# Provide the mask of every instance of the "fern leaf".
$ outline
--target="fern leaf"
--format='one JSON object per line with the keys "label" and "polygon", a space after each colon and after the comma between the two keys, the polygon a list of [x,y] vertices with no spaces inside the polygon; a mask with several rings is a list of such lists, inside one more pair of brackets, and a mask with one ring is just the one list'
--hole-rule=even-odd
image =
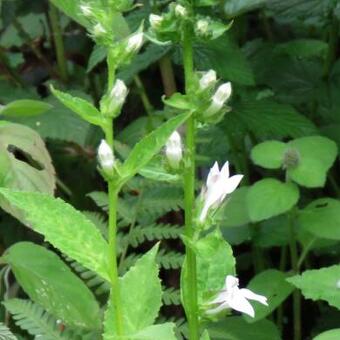
{"label": "fern leaf", "polygon": [[163,303],[166,305],[181,305],[180,292],[179,290],[174,288],[175,287],[171,287],[169,288],[163,288],[163,297],[162,295]]}
{"label": "fern leaf", "polygon": [[60,340],[71,339],[71,337],[65,337],[62,333],[58,328],[57,320],[46,312],[45,312],[43,308],[36,304],[28,300],[12,299],[3,302],[3,303],[8,311],[11,313],[16,325],[22,329],[27,331],[31,335],[39,336],[45,340]]}
{"label": "fern leaf", "polygon": [[2,323],[0,323],[0,340],[17,340],[17,337]]}
{"label": "fern leaf", "polygon": [[162,250],[160,250],[157,256],[157,261],[162,268],[167,269],[177,269],[181,267],[183,263],[184,257],[184,255],[180,253],[173,251],[166,252],[163,248]]}

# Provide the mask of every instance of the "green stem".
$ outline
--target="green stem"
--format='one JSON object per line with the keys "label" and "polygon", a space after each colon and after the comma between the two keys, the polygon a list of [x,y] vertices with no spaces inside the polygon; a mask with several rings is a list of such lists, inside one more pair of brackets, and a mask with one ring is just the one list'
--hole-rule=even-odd
{"label": "green stem", "polygon": [[[186,165],[184,172],[184,193],[185,215],[185,235],[188,239],[192,239],[194,235],[193,215],[194,211],[195,191],[195,132],[196,124],[194,116],[191,116],[187,122],[186,131],[186,150],[187,154]],[[199,334],[198,308],[197,295],[197,278],[196,257],[193,249],[186,245],[186,255],[187,273],[185,285],[188,295],[188,301],[185,301],[185,309],[187,314],[189,329],[189,340],[199,340]],[[187,95],[191,90],[191,82],[193,78],[193,52],[191,31],[187,28],[185,29],[183,43],[183,60],[185,76],[185,87]]]}
{"label": "green stem", "polygon": [[168,55],[167,55],[160,59],[159,64],[164,90],[166,97],[169,97],[177,91],[176,83],[175,79],[172,65],[171,60]]}
{"label": "green stem", "polygon": [[316,236],[314,239],[313,237],[305,247],[304,247],[302,252],[298,260],[297,266],[299,271],[300,269],[300,268],[305,260],[309,252],[313,246],[317,239]]}
{"label": "green stem", "polygon": [[109,48],[107,60],[108,70],[108,90],[109,92],[111,88],[112,90],[113,84],[114,86],[116,68],[116,64],[114,61],[114,48],[110,49]]}
{"label": "green stem", "polygon": [[62,34],[62,30],[60,24],[59,18],[59,14],[57,9],[54,5],[50,4],[49,14],[52,31],[52,36],[53,36],[56,53],[57,60],[59,72],[62,80],[65,82],[69,81],[68,80],[67,62],[65,56],[65,51],[63,39]]}
{"label": "green stem", "polygon": [[[294,274],[298,274],[299,270],[298,263],[298,254],[294,228],[294,217],[293,212],[289,212],[289,243],[291,259],[291,264]],[[293,293],[293,301],[294,335],[294,340],[301,340],[301,296],[299,291],[295,290]]]}

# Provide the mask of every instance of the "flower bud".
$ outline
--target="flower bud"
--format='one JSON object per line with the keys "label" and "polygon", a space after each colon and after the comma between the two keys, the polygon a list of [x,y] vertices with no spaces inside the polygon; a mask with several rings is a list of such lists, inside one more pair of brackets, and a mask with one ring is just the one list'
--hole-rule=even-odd
{"label": "flower bud", "polygon": [[92,15],[92,10],[91,6],[88,5],[84,3],[85,4],[81,4],[80,7],[80,9],[82,13],[85,17],[88,17]]}
{"label": "flower bud", "polygon": [[222,109],[222,108],[226,101],[230,98],[232,91],[231,83],[230,82],[220,85],[219,87],[215,93],[212,98],[212,102],[211,104],[205,113],[207,117],[215,114]]}
{"label": "flower bud", "polygon": [[199,86],[202,91],[212,86],[216,83],[217,79],[216,73],[214,70],[210,70],[207,72],[205,72],[199,81]]}
{"label": "flower bud", "polygon": [[207,20],[201,19],[197,21],[196,25],[196,29],[199,34],[204,36],[207,35],[209,27],[209,22]]}
{"label": "flower bud", "polygon": [[112,149],[111,148],[107,143],[105,140],[102,140],[99,146],[98,151],[98,157],[99,163],[104,172],[108,174],[111,174],[113,170],[115,161]]}
{"label": "flower bud", "polygon": [[140,48],[142,47],[143,41],[143,33],[141,32],[134,34],[128,39],[127,44],[127,49],[128,53],[137,53]]}
{"label": "flower bud", "polygon": [[174,131],[169,138],[166,144],[165,148],[165,152],[167,159],[169,163],[172,168],[177,169],[179,168],[180,161],[182,160],[182,149],[181,138],[180,134],[176,131]]}
{"label": "flower bud", "polygon": [[95,37],[99,37],[107,33],[107,32],[103,26],[99,23],[97,23],[93,28],[93,33]]}
{"label": "flower bud", "polygon": [[185,9],[186,8],[180,5],[178,3],[175,7],[175,12],[176,16],[181,17],[183,17],[187,15],[187,10]]}
{"label": "flower bud", "polygon": [[101,105],[102,114],[107,115],[112,117],[116,117],[125,101],[128,93],[128,90],[125,84],[122,80],[118,79],[117,79],[114,85],[108,95],[106,95]]}
{"label": "flower bud", "polygon": [[155,30],[156,29],[157,29],[163,20],[163,17],[155,14],[151,14],[149,17],[149,20],[151,28]]}

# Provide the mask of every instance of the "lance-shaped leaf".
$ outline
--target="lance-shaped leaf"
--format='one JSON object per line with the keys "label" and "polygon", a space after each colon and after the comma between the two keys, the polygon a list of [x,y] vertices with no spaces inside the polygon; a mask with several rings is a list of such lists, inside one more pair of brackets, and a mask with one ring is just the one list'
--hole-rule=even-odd
{"label": "lance-shaped leaf", "polygon": [[23,117],[34,116],[39,115],[48,111],[53,107],[50,104],[42,101],[34,100],[24,99],[22,100],[17,100],[8,104],[4,106],[0,109],[0,114],[9,117]]}
{"label": "lance-shaped leaf", "polygon": [[157,152],[163,147],[170,136],[174,130],[175,130],[187,120],[191,114],[191,112],[187,112],[170,119],[146,136],[139,142],[133,148],[128,157],[120,169],[120,172],[122,176],[124,181],[125,181],[132,177],[150,161]]}
{"label": "lance-shaped leaf", "polygon": [[61,103],[87,121],[95,125],[101,126],[105,123],[104,119],[99,111],[89,102],[81,98],[72,96],[68,94],[57,90],[52,87],[51,86],[51,90],[54,95]]}
{"label": "lance-shaped leaf", "polygon": [[100,328],[100,311],[99,306],[92,293],[82,280],[78,278],[54,252],[48,250],[41,246],[28,242],[20,242],[10,247],[3,258],[4,261],[10,265],[19,284],[32,300],[45,308],[50,313],[67,325],[91,329],[96,329]]}
{"label": "lance-shaped leaf", "polygon": [[20,221],[44,236],[47,241],[64,253],[89,269],[94,271],[105,279],[109,280],[108,267],[107,261],[108,255],[108,245],[94,224],[81,213],[59,198],[54,198],[40,193],[12,191],[4,188],[0,188],[0,194],[4,200],[22,212],[23,217]]}

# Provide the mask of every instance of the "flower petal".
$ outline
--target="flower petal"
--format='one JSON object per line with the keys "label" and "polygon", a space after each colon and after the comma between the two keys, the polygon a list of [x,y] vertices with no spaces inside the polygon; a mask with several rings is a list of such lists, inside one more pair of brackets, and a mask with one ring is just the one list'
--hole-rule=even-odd
{"label": "flower petal", "polygon": [[242,175],[234,175],[227,180],[224,185],[224,194],[229,194],[233,192],[237,187],[241,181],[244,176]]}
{"label": "flower petal", "polygon": [[221,291],[217,296],[216,298],[209,302],[209,304],[214,304],[219,303],[226,302],[228,295],[226,291]]}
{"label": "flower petal", "polygon": [[218,177],[220,173],[218,164],[216,161],[213,166],[210,170],[207,179],[206,184],[208,188],[215,182],[216,178],[217,175]]}
{"label": "flower petal", "polygon": [[257,301],[264,305],[268,306],[267,299],[265,296],[259,295],[252,292],[251,290],[243,288],[244,289],[240,289],[240,293],[246,298],[248,299]]}
{"label": "flower petal", "polygon": [[229,172],[229,163],[230,162],[226,161],[222,168],[220,173],[222,178],[225,179],[229,178],[230,173]]}
{"label": "flower petal", "polygon": [[231,275],[227,275],[226,279],[225,280],[225,289],[229,292],[231,292],[235,290],[235,288],[238,288],[239,282],[238,278],[235,278],[237,277]]}
{"label": "flower petal", "polygon": [[229,303],[222,303],[222,304],[216,307],[217,308],[208,309],[206,312],[206,314],[216,314],[225,309],[227,309],[231,307],[227,304]]}
{"label": "flower petal", "polygon": [[248,301],[242,294],[238,293],[239,294],[234,294],[233,298],[228,300],[228,304],[231,308],[235,310],[246,314],[252,317],[256,316],[255,315],[255,312],[252,306]]}

